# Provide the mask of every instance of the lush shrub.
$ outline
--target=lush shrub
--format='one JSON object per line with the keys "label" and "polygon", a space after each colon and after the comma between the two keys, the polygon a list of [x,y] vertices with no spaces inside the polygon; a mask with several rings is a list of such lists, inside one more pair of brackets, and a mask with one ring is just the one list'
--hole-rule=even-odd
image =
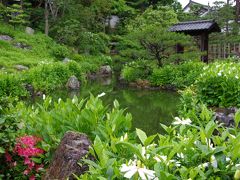
{"label": "lush shrub", "polygon": [[189,62],[184,62],[183,64],[177,65],[167,65],[161,68],[154,69],[150,79],[151,84],[155,86],[170,86],[168,85],[178,88],[183,88],[189,86],[195,82],[195,81],[202,71],[204,64],[200,62],[197,62],[191,61]]}
{"label": "lush shrub", "polygon": [[123,78],[129,82],[133,82],[139,79],[144,80],[144,79],[148,79],[149,75],[151,75],[153,67],[153,66],[149,61],[143,60],[139,60],[137,61],[131,62],[124,66],[123,71],[122,69],[121,75]]}
{"label": "lush shrub", "polygon": [[1,74],[0,72],[0,95],[1,97],[6,96],[11,96],[16,97],[14,96],[21,97],[28,95],[28,94],[23,84],[22,78],[20,74]]}
{"label": "lush shrub", "polygon": [[47,144],[51,151],[57,146],[60,140],[63,136],[65,132],[70,130],[85,133],[89,135],[92,140],[97,135],[108,142],[111,138],[119,137],[123,135],[123,132],[128,132],[131,127],[131,115],[127,114],[125,116],[124,110],[121,110],[117,101],[114,102],[114,108],[110,111],[104,106],[102,102],[99,98],[95,98],[92,96],[87,100],[78,100],[76,96],[72,99],[68,99],[64,101],[60,99],[56,102],[52,102],[52,98],[44,98],[44,102],[41,106],[40,104],[27,107],[27,106],[23,104],[19,104],[16,110],[18,113],[18,118],[23,120],[24,126],[24,133],[35,135],[43,138],[43,139]]}
{"label": "lush shrub", "polygon": [[177,74],[177,68],[173,65],[167,65],[162,68],[156,68],[154,69],[152,74],[150,78],[150,81],[152,85],[157,86],[162,86],[173,85],[174,83],[175,78],[176,80]]}
{"label": "lush shrub", "polygon": [[83,72],[85,73],[94,72],[98,71],[101,66],[104,65],[112,65],[112,60],[110,56],[101,55],[97,56],[94,56],[74,54],[71,58],[72,59],[77,62],[81,64]]}
{"label": "lush shrub", "polygon": [[25,136],[27,135],[20,137],[16,138],[16,140],[14,148],[12,152],[8,151],[5,152],[5,160],[4,160],[7,165],[8,168],[4,174],[5,174],[5,178],[10,179],[12,178],[17,179],[24,179],[28,177],[30,179],[40,178],[41,176],[40,175],[44,167],[44,150],[39,147],[40,143],[42,143],[42,139],[34,136]]}
{"label": "lush shrub", "polygon": [[[25,65],[31,67],[37,65],[39,62],[44,61],[52,62],[55,60],[62,59],[70,54],[70,50],[65,46],[58,44],[48,37],[41,33],[36,33],[33,35],[26,34],[23,29],[18,29],[14,30],[12,26],[4,25],[6,24],[1,24],[0,29],[0,33],[2,34],[11,36],[14,40],[9,42],[0,41],[0,65],[5,67],[10,68],[14,65],[20,64]],[[29,49],[23,49],[15,47],[15,43],[20,43],[26,45]]]}
{"label": "lush shrub", "polygon": [[25,73],[25,82],[33,85],[35,89],[43,91],[50,91],[55,89],[64,87],[67,82],[68,78],[73,75],[75,75],[80,81],[82,77],[82,68],[78,63],[74,62],[70,62],[65,64],[59,62],[55,63],[43,64],[31,69]]}
{"label": "lush shrub", "polygon": [[[239,139],[240,133],[238,127],[240,119],[240,112],[235,116],[236,128],[227,129],[217,124],[213,121],[209,121],[204,127],[201,123],[192,124],[191,119],[184,119],[176,118],[170,127],[162,125],[167,134],[163,135],[157,134],[149,137],[142,131],[136,128],[137,140],[130,139],[127,134],[117,139],[112,139],[111,143],[107,143],[98,136],[95,139],[91,149],[91,153],[97,159],[93,162],[83,161],[89,164],[89,171],[85,174],[79,177],[79,179],[94,179],[98,178],[107,179],[190,179],[235,179],[239,178],[240,169],[239,164],[239,157],[240,153],[237,146],[240,146]],[[198,122],[204,121],[199,117]]]}
{"label": "lush shrub", "polygon": [[223,62],[219,63],[217,62],[212,64],[211,64],[205,68],[204,72],[201,75],[196,82],[196,91],[198,98],[209,106],[218,106],[227,107],[236,106],[240,106],[240,80],[239,82],[240,74],[240,65],[239,63],[227,62]]}
{"label": "lush shrub", "polygon": [[82,53],[90,54],[91,55],[95,55],[103,53],[103,54],[108,52],[109,51],[108,47],[109,43],[109,39],[107,35],[103,33],[98,33],[98,34],[90,32],[84,32],[82,33],[81,33],[78,42],[79,40],[79,48]]}

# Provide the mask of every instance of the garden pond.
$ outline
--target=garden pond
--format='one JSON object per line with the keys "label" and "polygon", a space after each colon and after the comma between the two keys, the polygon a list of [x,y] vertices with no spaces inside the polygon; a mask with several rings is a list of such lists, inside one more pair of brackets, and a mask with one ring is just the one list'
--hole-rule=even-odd
{"label": "garden pond", "polygon": [[[89,81],[86,84],[82,85],[79,91],[73,91],[59,90],[54,92],[50,95],[55,99],[61,98],[62,99],[71,98],[75,95],[80,98],[84,98],[88,97],[90,93],[96,96],[104,92],[106,94],[101,98],[104,104],[111,107],[114,100],[118,100],[121,108],[126,109],[126,112],[132,113],[133,119],[132,123],[133,125],[132,129],[138,128],[143,130],[149,135],[157,133],[162,133],[163,129],[161,128],[160,123],[167,125],[170,125],[174,118],[177,114],[177,107],[180,101],[178,93],[171,91],[150,90],[144,89],[140,89],[124,86],[119,83],[113,78],[103,78],[105,79],[100,79]],[[39,101],[36,98],[35,101]]]}

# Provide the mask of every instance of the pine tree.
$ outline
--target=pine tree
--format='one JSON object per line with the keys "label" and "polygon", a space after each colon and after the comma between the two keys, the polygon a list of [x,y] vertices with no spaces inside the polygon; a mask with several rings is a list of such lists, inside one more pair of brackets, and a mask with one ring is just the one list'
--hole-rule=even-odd
{"label": "pine tree", "polygon": [[17,25],[23,25],[27,23],[26,19],[27,15],[24,12],[21,5],[17,4],[15,4],[11,5],[13,6],[7,7],[7,15],[9,19],[9,23],[13,25],[14,27],[15,29]]}

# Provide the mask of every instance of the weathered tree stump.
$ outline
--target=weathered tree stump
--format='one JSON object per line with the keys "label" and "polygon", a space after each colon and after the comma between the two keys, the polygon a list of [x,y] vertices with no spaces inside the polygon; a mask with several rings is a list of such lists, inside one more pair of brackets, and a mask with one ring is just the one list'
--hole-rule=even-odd
{"label": "weathered tree stump", "polygon": [[75,132],[67,132],[64,136],[62,140],[55,153],[51,163],[44,178],[46,180],[59,179],[57,180],[73,179],[73,174],[78,175],[84,174],[88,169],[88,165],[83,165],[81,166],[78,164],[79,160],[85,157],[88,154],[90,143],[91,145],[90,141],[86,135],[84,134],[79,133]]}

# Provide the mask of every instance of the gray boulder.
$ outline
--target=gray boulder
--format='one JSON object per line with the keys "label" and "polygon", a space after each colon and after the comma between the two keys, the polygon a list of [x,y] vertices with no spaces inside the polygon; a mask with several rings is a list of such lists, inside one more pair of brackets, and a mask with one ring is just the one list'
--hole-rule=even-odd
{"label": "gray boulder", "polygon": [[16,70],[20,71],[24,71],[29,69],[29,68],[23,65],[16,65],[14,66]]}
{"label": "gray boulder", "polygon": [[0,40],[7,41],[12,41],[13,39],[13,38],[7,35],[0,35]]}
{"label": "gray boulder", "polygon": [[218,109],[214,112],[215,116],[215,120],[219,122],[219,123],[223,123],[226,127],[231,127],[235,126],[235,122],[234,120],[235,114],[238,110],[238,109],[234,107],[235,108],[226,108],[220,109],[220,108]]}
{"label": "gray boulder", "polygon": [[71,90],[78,90],[80,87],[80,83],[76,76],[71,76],[68,80],[67,85],[66,83],[66,87],[70,89]]}
{"label": "gray boulder", "polygon": [[35,32],[35,30],[30,27],[26,27],[25,32],[30,35],[33,35]]}
{"label": "gray boulder", "polygon": [[25,44],[20,42],[16,42],[15,44],[14,42],[14,46],[17,48],[25,49],[26,50],[30,50],[31,48],[31,46]]}
{"label": "gray boulder", "polygon": [[67,63],[71,61],[69,58],[65,57],[63,60],[63,63]]}
{"label": "gray boulder", "polygon": [[48,169],[44,178],[42,178],[46,180],[55,179],[61,180],[70,179],[74,179],[73,174],[77,175],[78,176],[85,173],[88,169],[88,166],[84,164],[80,166],[78,163],[82,160],[81,159],[85,158],[89,151],[89,148],[91,144],[89,139],[88,139],[87,135],[76,132],[67,132],[62,139],[56,151]]}
{"label": "gray boulder", "polygon": [[108,76],[112,74],[112,70],[110,66],[108,65],[104,65],[106,66],[101,66],[99,72],[100,75],[103,76]]}

